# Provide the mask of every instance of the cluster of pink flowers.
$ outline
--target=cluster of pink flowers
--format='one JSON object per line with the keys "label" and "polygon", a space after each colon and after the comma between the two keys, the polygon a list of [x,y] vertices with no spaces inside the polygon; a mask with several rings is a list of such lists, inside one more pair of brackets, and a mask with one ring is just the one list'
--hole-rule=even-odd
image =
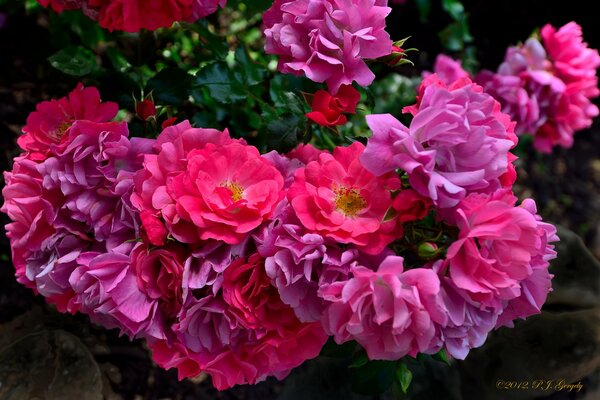
{"label": "cluster of pink flowers", "polygon": [[97,89],[79,85],[67,98],[40,103],[30,118],[19,143],[23,151],[6,177],[3,210],[13,221],[7,226],[18,280],[66,312],[84,312],[95,322],[147,342],[159,366],[178,369],[180,379],[207,372],[218,389],[264,380],[268,376],[282,378],[305,360],[316,357],[330,335],[338,343],[354,340],[362,345],[371,359],[391,360],[446,350],[453,357],[464,358],[470,349],[481,345],[490,330],[538,312],[551,288],[547,262],[555,256],[551,243],[557,240],[554,227],[541,221],[531,199],[519,205],[511,191],[514,175],[510,150],[517,144],[513,124],[494,99],[465,76],[447,85],[434,73],[423,82],[418,103],[408,109],[414,116],[408,128],[389,115],[370,115],[367,121],[373,133],[366,146],[358,142],[328,152],[305,144],[286,154],[260,154],[258,149],[224,131],[192,127],[187,121],[165,128],[156,139],[129,138],[126,122],[108,122],[116,115],[117,104],[101,102]]}
{"label": "cluster of pink flowers", "polygon": [[136,32],[143,29],[154,30],[164,27],[170,27],[175,21],[187,21],[192,22],[205,17],[217,11],[218,7],[224,7],[227,0],[37,0],[43,7],[50,7],[56,12],[67,10],[81,9],[83,13],[90,18],[98,21],[99,25],[106,29],[130,32]]}
{"label": "cluster of pink flowers", "polygon": [[[541,29],[541,40],[535,37],[528,38],[523,45],[508,48],[504,61],[495,72],[485,70],[476,75],[475,79],[485,90],[501,103],[503,112],[508,113],[516,123],[515,131],[518,135],[527,134],[534,135],[534,146],[540,152],[551,153],[553,146],[572,147],[574,133],[591,126],[593,118],[600,114],[597,107],[590,100],[600,95],[596,71],[600,64],[600,56],[597,50],[588,48],[587,43],[583,42],[581,26],[572,21],[558,30],[549,24]],[[434,70],[444,82],[449,83],[460,77],[469,77],[468,73],[463,70],[458,62],[442,55],[437,58]]]}
{"label": "cluster of pink flowers", "polygon": [[266,40],[265,53],[279,55],[279,72],[303,75],[316,82],[326,82],[331,93],[336,94],[341,85],[350,84],[355,81],[362,86],[369,86],[376,77],[366,64],[365,59],[374,59],[389,55],[392,51],[392,42],[389,35],[385,30],[385,18],[391,11],[385,0],[275,0],[272,6],[263,16]]}

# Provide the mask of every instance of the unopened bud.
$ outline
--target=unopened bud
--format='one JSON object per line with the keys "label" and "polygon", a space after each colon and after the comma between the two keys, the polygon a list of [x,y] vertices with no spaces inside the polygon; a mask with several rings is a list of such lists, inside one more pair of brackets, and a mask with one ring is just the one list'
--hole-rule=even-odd
{"label": "unopened bud", "polygon": [[439,249],[436,243],[427,242],[423,242],[418,245],[417,249],[417,253],[420,258],[425,259],[429,259],[435,257],[438,253]]}

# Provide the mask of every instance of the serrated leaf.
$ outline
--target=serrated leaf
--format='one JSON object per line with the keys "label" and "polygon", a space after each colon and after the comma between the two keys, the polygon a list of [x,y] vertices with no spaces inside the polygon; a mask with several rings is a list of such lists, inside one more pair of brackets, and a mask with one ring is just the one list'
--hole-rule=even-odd
{"label": "serrated leaf", "polygon": [[159,104],[164,105],[181,105],[188,97],[188,91],[192,78],[189,74],[183,70],[176,68],[165,68],[149,80],[146,86],[145,91],[146,94],[152,92],[154,100]]}
{"label": "serrated leaf", "polygon": [[404,394],[406,394],[411,383],[413,375],[409,368],[408,368],[404,362],[401,362],[396,370],[396,379],[399,384],[401,389]]}
{"label": "serrated leaf", "polygon": [[271,121],[267,125],[267,142],[268,150],[276,150],[281,153],[286,153],[290,151],[298,145],[301,130],[304,121],[299,116],[292,114],[285,114]]}
{"label": "serrated leaf", "polygon": [[241,68],[241,72],[242,80],[247,86],[252,86],[260,83],[263,81],[267,71],[263,66],[253,61],[250,57],[245,49],[241,47],[238,47],[235,52],[235,59],[239,64]]}
{"label": "serrated leaf", "polygon": [[241,82],[237,80],[225,62],[217,62],[208,65],[201,69],[196,75],[195,82],[196,86],[203,87],[208,90],[210,95],[215,101],[223,103],[232,103],[240,101],[246,98],[245,90]]}
{"label": "serrated leaf", "polygon": [[98,69],[98,66],[95,53],[81,46],[75,47],[67,47],[57,52],[48,58],[48,60],[53,67],[68,75],[79,76],[87,75]]}

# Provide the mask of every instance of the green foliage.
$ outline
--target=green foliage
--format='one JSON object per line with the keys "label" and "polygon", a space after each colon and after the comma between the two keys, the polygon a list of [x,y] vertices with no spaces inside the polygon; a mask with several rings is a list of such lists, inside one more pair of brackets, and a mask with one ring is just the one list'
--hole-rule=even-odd
{"label": "green foliage", "polygon": [[397,361],[392,361],[374,360],[368,362],[361,366],[351,369],[350,376],[352,383],[352,389],[357,393],[367,395],[373,395],[380,394],[388,390],[394,382]]}
{"label": "green foliage", "polygon": [[98,66],[95,54],[89,50],[81,46],[75,47],[66,47],[58,51],[48,58],[49,63],[55,68],[66,74],[76,76],[84,76],[92,73],[98,70]]}
{"label": "green foliage", "polygon": [[192,76],[180,69],[169,67],[164,69],[163,69],[149,80],[145,89],[145,94],[152,93],[154,100],[160,104],[166,104],[175,106],[179,106],[187,99],[189,86],[192,81]]}
{"label": "green foliage", "polygon": [[275,150],[281,153],[285,153],[290,151],[298,145],[304,134],[304,126],[305,128],[304,118],[292,113],[286,113],[273,119],[267,124],[267,136],[266,140],[267,148]]}
{"label": "green foliage", "polygon": [[409,388],[412,381],[413,376],[410,370],[404,362],[400,362],[397,367],[395,374],[396,381],[398,382],[403,393],[406,394]]}
{"label": "green foliage", "polygon": [[196,74],[195,85],[200,89],[206,90],[213,100],[225,104],[235,103],[243,100],[247,97],[244,85],[229,68],[226,62],[215,62],[204,67]]}

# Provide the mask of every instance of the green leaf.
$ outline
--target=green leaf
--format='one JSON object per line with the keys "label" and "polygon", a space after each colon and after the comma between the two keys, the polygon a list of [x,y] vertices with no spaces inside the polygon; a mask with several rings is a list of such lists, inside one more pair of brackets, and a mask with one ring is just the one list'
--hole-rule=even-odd
{"label": "green leaf", "polygon": [[96,55],[91,51],[81,46],[75,47],[67,47],[59,51],[48,58],[48,60],[53,67],[66,74],[76,76],[82,76],[87,75],[99,69],[97,62]]}
{"label": "green leaf", "polygon": [[291,114],[285,114],[271,121],[267,125],[267,138],[266,138],[268,150],[276,150],[281,153],[286,153],[290,151],[298,145],[304,123],[304,120],[297,115]]}
{"label": "green leaf", "polygon": [[450,365],[450,361],[446,352],[444,349],[441,349],[438,353],[434,354],[433,357],[435,359],[443,362],[448,365]]}
{"label": "green leaf", "polygon": [[258,13],[262,14],[272,5],[273,1],[271,0],[254,0],[250,1],[240,0],[232,0],[234,1],[229,1],[228,6],[233,8],[237,8],[246,13],[247,16],[251,16]]}
{"label": "green leaf", "polygon": [[373,395],[380,394],[389,389],[393,382],[397,363],[394,361],[387,361],[376,360],[367,362],[364,366],[351,369],[351,373],[352,389],[357,393],[367,395]]}
{"label": "green leaf", "polygon": [[190,24],[190,27],[197,32],[200,36],[200,40],[202,43],[203,48],[210,50],[217,60],[224,60],[228,53],[229,49],[228,45],[225,39],[214,34],[208,29],[208,24],[205,20],[201,20],[197,22],[199,23]]}
{"label": "green leaf", "polygon": [[369,359],[365,351],[361,351],[356,354],[354,359],[352,363],[350,364],[349,368],[357,368],[361,367],[365,365],[369,362]]}
{"label": "green leaf", "polygon": [[408,368],[404,362],[400,362],[396,371],[396,379],[399,384],[401,389],[404,394],[406,394],[411,383],[413,375],[409,368]]}
{"label": "green leaf", "polygon": [[453,51],[459,51],[463,49],[465,44],[465,34],[462,23],[457,21],[452,23],[439,33],[440,39],[444,48]]}
{"label": "green leaf", "polygon": [[201,69],[196,75],[195,85],[206,88],[213,99],[218,102],[225,103],[231,103],[238,102],[246,98],[245,90],[241,82],[237,80],[225,62],[217,62],[208,65]]}
{"label": "green leaf", "polygon": [[267,72],[266,68],[252,60],[245,49],[242,47],[238,47],[235,52],[235,59],[239,64],[241,68],[240,74],[241,78],[240,80],[250,87],[257,84],[262,83]]}
{"label": "green leaf", "polygon": [[176,68],[165,68],[148,81],[145,90],[145,94],[152,92],[155,102],[162,105],[181,105],[188,97],[188,90],[193,78],[183,70]]}
{"label": "green leaf", "polygon": [[464,16],[464,7],[462,3],[458,0],[442,0],[442,4],[443,8],[453,19],[457,20],[461,20]]}

